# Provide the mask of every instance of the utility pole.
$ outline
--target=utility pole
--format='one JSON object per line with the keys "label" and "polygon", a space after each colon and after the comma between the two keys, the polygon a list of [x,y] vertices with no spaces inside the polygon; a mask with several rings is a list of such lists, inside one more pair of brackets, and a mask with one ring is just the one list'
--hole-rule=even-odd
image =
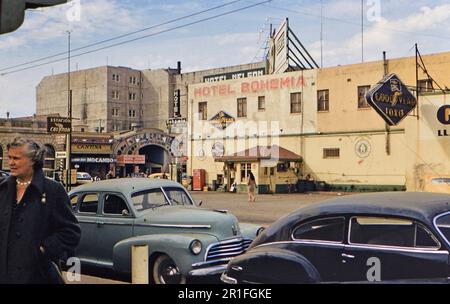
{"label": "utility pole", "polygon": [[71,186],[71,152],[72,130],[72,101],[71,78],[71,31],[67,31],[68,37],[68,117],[71,125],[70,129],[70,133],[67,134],[66,149],[66,190],[70,192]]}

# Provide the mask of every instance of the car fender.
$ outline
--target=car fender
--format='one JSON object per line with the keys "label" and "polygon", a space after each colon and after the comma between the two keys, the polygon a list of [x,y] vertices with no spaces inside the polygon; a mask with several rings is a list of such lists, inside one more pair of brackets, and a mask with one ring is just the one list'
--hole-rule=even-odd
{"label": "car fender", "polygon": [[261,232],[264,228],[263,226],[249,223],[243,223],[239,222],[240,231],[243,238],[254,240],[256,237],[259,230],[261,229]]}
{"label": "car fender", "polygon": [[[116,244],[113,249],[113,262],[114,270],[123,273],[131,273],[131,247],[134,245],[148,245],[149,255],[149,261],[158,254],[166,254],[176,263],[181,273],[187,275],[192,268],[192,264],[204,261],[206,250],[210,244],[218,242],[217,238],[211,235],[205,234],[156,234],[154,235],[147,235],[130,238],[121,241]],[[197,239],[201,241],[203,246],[200,254],[196,255],[192,253],[189,247],[192,241]]]}
{"label": "car fender", "polygon": [[300,284],[308,284],[319,283],[321,279],[320,275],[316,268],[302,255],[288,250],[267,246],[263,246],[251,250],[246,253],[231,260],[227,268],[227,275],[238,280],[239,283]]}

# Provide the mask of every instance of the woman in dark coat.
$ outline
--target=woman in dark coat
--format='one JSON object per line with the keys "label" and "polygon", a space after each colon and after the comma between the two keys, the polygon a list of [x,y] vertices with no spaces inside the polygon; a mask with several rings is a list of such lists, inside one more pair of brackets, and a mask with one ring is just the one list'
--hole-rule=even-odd
{"label": "woman in dark coat", "polygon": [[45,150],[32,140],[17,137],[8,147],[8,153],[11,176],[0,181],[0,283],[15,284],[57,283],[51,261],[57,262],[69,257],[79,243],[81,232],[78,222],[72,212],[70,202],[66,192],[61,184],[45,177],[42,169],[45,155]]}

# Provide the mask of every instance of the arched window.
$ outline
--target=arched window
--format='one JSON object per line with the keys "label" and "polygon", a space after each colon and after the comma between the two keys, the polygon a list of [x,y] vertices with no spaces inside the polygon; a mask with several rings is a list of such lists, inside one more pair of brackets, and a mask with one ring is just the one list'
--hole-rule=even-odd
{"label": "arched window", "polygon": [[55,169],[55,150],[52,145],[47,144],[45,145],[46,151],[44,165],[44,171],[45,175],[49,177],[53,177],[53,173]]}

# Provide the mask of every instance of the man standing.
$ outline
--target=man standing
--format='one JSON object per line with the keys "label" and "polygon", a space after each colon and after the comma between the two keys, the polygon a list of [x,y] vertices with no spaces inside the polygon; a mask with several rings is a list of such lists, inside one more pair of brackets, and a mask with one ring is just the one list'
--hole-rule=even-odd
{"label": "man standing", "polygon": [[79,243],[81,232],[78,222],[72,212],[70,202],[66,192],[61,184],[45,177],[42,169],[44,164],[45,150],[32,140],[21,138],[17,138],[7,146],[11,176],[0,181],[0,283],[15,284],[25,284],[56,283],[57,273],[52,263],[68,257],[74,250]]}

